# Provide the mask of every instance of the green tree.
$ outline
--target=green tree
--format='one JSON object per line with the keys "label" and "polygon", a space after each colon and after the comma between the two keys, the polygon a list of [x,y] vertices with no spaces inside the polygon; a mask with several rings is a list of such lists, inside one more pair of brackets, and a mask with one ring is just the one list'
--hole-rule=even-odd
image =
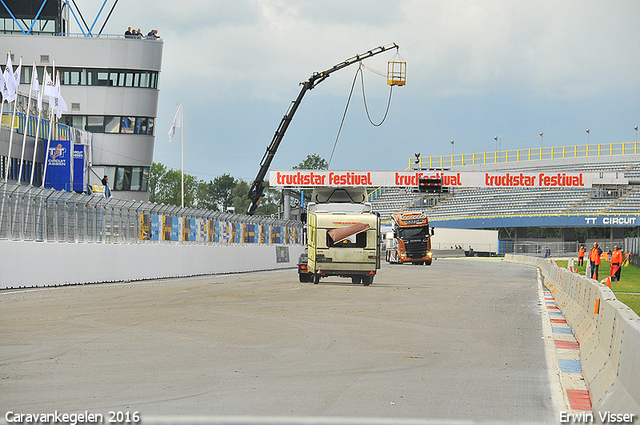
{"label": "green tree", "polygon": [[203,209],[214,211],[219,211],[219,207],[215,200],[215,196],[213,190],[213,181],[206,182],[201,180],[198,184],[196,191],[197,207]]}
{"label": "green tree", "polygon": [[317,154],[312,154],[306,156],[308,157],[297,165],[291,168],[295,169],[299,169],[320,170],[328,170],[328,162]]}
{"label": "green tree", "polygon": [[[236,214],[246,214],[250,203],[250,201],[247,196],[249,189],[249,184],[243,180],[238,180],[235,186],[232,191],[233,198],[232,203]],[[260,202],[260,206],[262,206],[262,199]],[[255,212],[258,213],[258,211]]]}
{"label": "green tree", "polygon": [[[168,169],[165,165],[158,163],[153,163],[150,172],[149,182],[150,200],[152,202],[162,203],[170,205],[180,206],[182,201],[182,174],[180,170]],[[184,178],[184,207],[196,207],[196,195],[199,182],[196,177],[185,173]]]}
{"label": "green tree", "polygon": [[270,187],[269,181],[264,181],[265,194],[259,205],[259,206],[256,212],[257,215],[270,216],[278,213],[278,208],[280,204],[281,192],[278,190]]}
{"label": "green tree", "polygon": [[[227,207],[232,206],[234,198],[233,190],[236,186],[238,181],[227,173],[215,178],[210,183],[211,185],[209,193],[212,198],[211,202],[218,206],[218,211],[226,211]],[[248,191],[248,187],[245,196]]]}
{"label": "green tree", "polygon": [[150,202],[158,202],[157,199],[159,187],[158,186],[160,179],[165,175],[167,170],[165,165],[158,163],[153,162],[150,169],[149,176],[149,198]]}

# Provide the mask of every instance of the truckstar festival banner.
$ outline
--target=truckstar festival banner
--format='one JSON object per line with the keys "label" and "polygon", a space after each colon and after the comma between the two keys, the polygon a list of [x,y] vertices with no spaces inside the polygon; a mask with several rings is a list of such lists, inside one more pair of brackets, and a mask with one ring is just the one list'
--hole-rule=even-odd
{"label": "truckstar festival banner", "polygon": [[560,172],[556,173],[548,172],[525,173],[511,172],[436,172],[414,171],[335,171],[313,170],[275,170],[269,172],[269,181],[272,186],[279,187],[375,187],[379,186],[388,187],[418,187],[421,180],[440,180],[443,187],[509,187],[520,188],[524,187],[539,188],[588,188],[598,184],[627,184],[627,179],[619,177],[617,173],[568,173]]}

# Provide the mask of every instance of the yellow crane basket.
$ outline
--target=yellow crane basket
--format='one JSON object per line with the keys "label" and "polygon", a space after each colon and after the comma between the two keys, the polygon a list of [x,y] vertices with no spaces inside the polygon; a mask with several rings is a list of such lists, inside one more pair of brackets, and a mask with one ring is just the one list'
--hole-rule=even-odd
{"label": "yellow crane basket", "polygon": [[406,61],[397,61],[393,60],[388,62],[387,77],[388,85],[393,86],[404,86],[406,83]]}

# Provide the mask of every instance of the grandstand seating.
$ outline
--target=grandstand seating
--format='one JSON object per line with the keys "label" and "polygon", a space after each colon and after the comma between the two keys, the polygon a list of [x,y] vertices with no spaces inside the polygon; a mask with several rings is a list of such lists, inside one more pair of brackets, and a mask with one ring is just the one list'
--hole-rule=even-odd
{"label": "grandstand seating", "polygon": [[[407,189],[389,188],[380,190],[372,201],[373,208],[386,220],[394,210],[419,209],[427,212],[430,218],[437,219],[471,218],[493,216],[517,216],[582,214],[640,214],[640,187],[630,186],[621,190],[599,191],[592,188],[560,189],[538,188],[462,188],[448,194],[430,194],[420,193]],[[491,171],[497,169],[504,171],[511,169],[521,172],[594,172],[618,172],[631,180],[640,180],[640,166],[639,155],[605,158],[570,158],[560,162],[543,160],[503,164],[497,164],[491,167],[465,166],[452,167],[450,171]]]}

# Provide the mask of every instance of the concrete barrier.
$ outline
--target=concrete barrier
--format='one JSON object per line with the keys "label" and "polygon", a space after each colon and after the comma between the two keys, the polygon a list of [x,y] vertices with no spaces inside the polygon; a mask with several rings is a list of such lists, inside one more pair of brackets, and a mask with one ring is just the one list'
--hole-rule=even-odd
{"label": "concrete barrier", "polygon": [[0,240],[0,289],[137,280],[200,275],[269,270],[295,267],[300,254],[304,249],[304,245],[202,245],[59,243],[11,241]]}
{"label": "concrete barrier", "polygon": [[604,412],[636,414],[635,418],[640,417],[640,317],[628,307],[617,300],[614,293],[607,287],[594,280],[559,267],[548,260],[507,254],[505,260],[534,265],[540,269],[544,277],[545,284],[552,292],[558,305],[580,345],[580,353],[583,375],[589,387],[594,410]]}

